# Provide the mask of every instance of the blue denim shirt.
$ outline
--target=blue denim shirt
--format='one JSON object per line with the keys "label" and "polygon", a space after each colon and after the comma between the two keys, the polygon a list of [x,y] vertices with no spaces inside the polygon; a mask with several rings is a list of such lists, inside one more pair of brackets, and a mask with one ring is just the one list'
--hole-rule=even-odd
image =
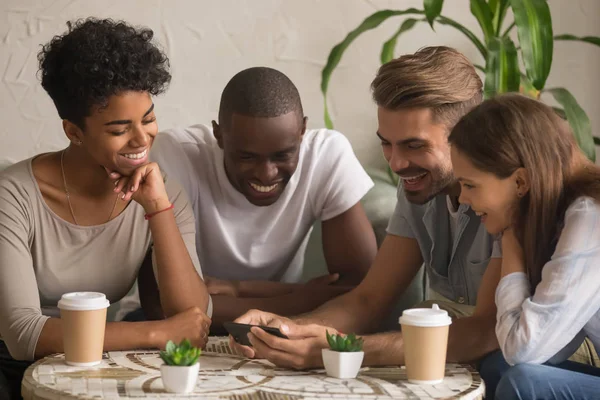
{"label": "blue denim shirt", "polygon": [[401,183],[398,187],[396,208],[389,222],[387,230],[389,234],[416,239],[419,245],[429,279],[431,289],[447,298],[462,304],[475,305],[480,281],[491,258],[494,247],[494,240],[468,205],[460,205],[458,212],[458,219],[453,243],[449,243],[450,239],[449,212],[445,194],[439,194],[422,206],[408,202]]}

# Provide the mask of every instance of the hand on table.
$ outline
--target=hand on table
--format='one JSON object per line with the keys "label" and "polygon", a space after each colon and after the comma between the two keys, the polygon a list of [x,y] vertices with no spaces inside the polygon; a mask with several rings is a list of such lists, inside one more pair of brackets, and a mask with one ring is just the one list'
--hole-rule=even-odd
{"label": "hand on table", "polygon": [[240,345],[230,337],[230,347],[248,358],[264,358],[278,366],[299,369],[313,368],[322,366],[321,350],[328,347],[326,336],[326,330],[331,334],[338,332],[334,329],[314,324],[306,325],[300,325],[287,318],[270,313],[257,310],[250,310],[234,322],[255,325],[259,325],[277,328],[289,338],[285,339],[274,336],[257,327],[253,327],[248,335],[252,347]]}
{"label": "hand on table", "polygon": [[160,322],[162,327],[158,345],[159,348],[164,349],[168,340],[178,343],[185,338],[189,339],[192,345],[205,349],[208,339],[210,326],[212,321],[199,307],[193,307],[185,311],[175,315]]}
{"label": "hand on table", "polygon": [[[289,318],[284,317],[271,313],[265,312],[258,310],[250,310],[244,314],[233,322],[252,325],[258,325],[272,327],[280,329],[282,325],[286,325],[292,322]],[[249,358],[255,358],[255,352],[253,348],[239,344],[230,336],[229,339],[230,346],[233,350],[242,355]]]}
{"label": "hand on table", "polygon": [[338,332],[334,329],[315,324],[305,325],[299,325],[291,321],[280,326],[280,330],[289,338],[287,339],[280,338],[270,334],[259,328],[253,327],[248,337],[252,346],[256,357],[266,359],[279,367],[283,367],[295,369],[305,369],[322,367],[322,348],[328,348],[328,344],[326,338],[326,330],[331,334]]}

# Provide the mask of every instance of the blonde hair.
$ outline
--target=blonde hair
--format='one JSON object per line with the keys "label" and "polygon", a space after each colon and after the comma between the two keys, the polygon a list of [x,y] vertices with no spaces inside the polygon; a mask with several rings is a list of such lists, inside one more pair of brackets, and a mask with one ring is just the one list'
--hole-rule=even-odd
{"label": "blonde hair", "polygon": [[426,47],[413,54],[404,55],[381,66],[371,85],[374,100],[378,106],[391,110],[410,108],[431,108],[433,115],[434,121],[444,123],[450,129],[457,123],[459,119],[474,107],[482,102],[483,96],[483,85],[472,63],[462,54],[456,50],[445,46]]}

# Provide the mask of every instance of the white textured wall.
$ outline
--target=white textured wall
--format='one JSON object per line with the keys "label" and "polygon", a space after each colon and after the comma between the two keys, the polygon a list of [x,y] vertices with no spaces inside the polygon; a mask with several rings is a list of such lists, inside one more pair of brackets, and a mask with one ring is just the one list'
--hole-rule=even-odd
{"label": "white textured wall", "polygon": [[[59,148],[66,143],[55,109],[36,79],[36,54],[40,45],[66,29],[65,21],[73,18],[91,16],[119,18],[151,27],[171,58],[173,79],[170,91],[156,100],[160,127],[165,128],[209,121],[215,117],[222,88],[233,74],[244,68],[257,65],[271,66],[285,72],[299,87],[311,127],[323,126],[320,73],[330,49],[363,19],[377,9],[421,7],[422,0],[103,0],[0,0],[0,114],[2,125],[0,132],[0,159],[19,160],[37,153]],[[395,18],[357,40],[344,57],[330,84],[330,108],[337,128],[349,137],[361,161],[368,165],[381,163],[380,149],[374,135],[376,124],[374,108],[370,98],[369,85],[377,68],[381,43],[394,32],[401,19]],[[600,131],[600,49],[584,44],[558,43],[555,47],[555,60],[548,86],[565,86],[571,90],[591,117],[595,134]],[[600,36],[600,0],[550,0],[556,33]],[[425,45],[445,44],[458,48],[478,63],[482,62],[476,51],[462,35],[451,28],[438,26],[435,33],[423,23],[399,40],[397,53],[412,52]],[[479,34],[479,29],[468,8],[468,0],[446,0],[443,14],[458,20]]]}

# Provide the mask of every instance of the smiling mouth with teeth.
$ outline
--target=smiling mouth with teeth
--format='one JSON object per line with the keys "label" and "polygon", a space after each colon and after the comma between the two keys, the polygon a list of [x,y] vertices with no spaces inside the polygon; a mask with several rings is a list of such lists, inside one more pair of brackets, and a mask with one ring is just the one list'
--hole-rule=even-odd
{"label": "smiling mouth with teeth", "polygon": [[273,184],[275,185],[265,186],[260,185],[250,182],[250,186],[255,190],[262,193],[268,193],[273,191],[278,187],[279,183]]}
{"label": "smiling mouth with teeth", "polygon": [[121,154],[123,156],[129,159],[141,159],[145,157],[148,151],[148,149],[145,149],[145,150],[139,153]]}
{"label": "smiling mouth with teeth", "polygon": [[409,184],[412,184],[417,182],[427,174],[427,172],[414,176],[410,177],[401,177],[402,181]]}

